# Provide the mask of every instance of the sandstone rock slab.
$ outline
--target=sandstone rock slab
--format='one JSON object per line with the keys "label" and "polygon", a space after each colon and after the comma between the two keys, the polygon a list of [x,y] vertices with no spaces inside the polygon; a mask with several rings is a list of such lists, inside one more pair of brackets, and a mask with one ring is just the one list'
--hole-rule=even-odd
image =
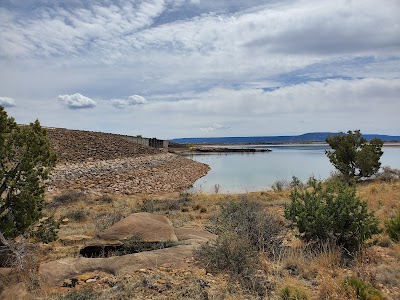
{"label": "sandstone rock slab", "polygon": [[65,279],[89,272],[100,271],[115,275],[132,275],[140,269],[146,269],[157,268],[161,266],[172,268],[190,268],[190,261],[192,258],[195,245],[179,245],[179,246],[144,252],[106,258],[86,258],[82,257],[76,258],[66,258],[41,264],[39,268],[39,275],[45,284],[50,287],[62,286]]}
{"label": "sandstone rock slab", "polygon": [[120,241],[131,238],[134,238],[142,242],[176,242],[179,240],[176,236],[171,222],[164,216],[144,212],[132,214],[116,223],[112,226],[99,234],[99,238],[103,240],[120,240]]}

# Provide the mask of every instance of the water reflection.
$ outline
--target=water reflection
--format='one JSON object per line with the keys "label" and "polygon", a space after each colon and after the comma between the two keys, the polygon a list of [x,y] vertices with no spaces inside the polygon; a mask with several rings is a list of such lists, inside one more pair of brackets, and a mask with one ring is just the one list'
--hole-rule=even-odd
{"label": "water reflection", "polygon": [[[211,168],[210,172],[204,177],[195,182],[191,191],[200,192],[213,193],[216,185],[220,186],[219,193],[236,193],[270,189],[272,184],[278,180],[283,180],[290,181],[293,175],[297,177],[304,182],[312,175],[318,178],[323,179],[327,178],[334,169],[325,154],[325,150],[329,149],[327,145],[257,145],[255,146],[234,146],[242,148],[248,147],[253,148],[264,148],[271,149],[273,152],[255,153],[195,153],[185,154],[191,159],[208,164]],[[394,168],[400,168],[400,148],[393,148],[383,147],[384,154],[381,159],[383,166],[388,165]]]}

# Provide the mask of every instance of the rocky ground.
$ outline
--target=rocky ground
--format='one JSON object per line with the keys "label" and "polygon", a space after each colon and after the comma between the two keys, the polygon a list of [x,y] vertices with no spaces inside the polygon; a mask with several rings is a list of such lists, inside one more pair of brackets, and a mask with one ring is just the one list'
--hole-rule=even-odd
{"label": "rocky ground", "polygon": [[[280,192],[265,191],[243,195],[198,194],[128,195],[105,196],[89,195],[79,192],[64,192],[51,198],[43,214],[49,218],[53,217],[61,223],[56,240],[45,243],[36,240],[39,236],[30,237],[28,251],[23,265],[13,268],[0,268],[0,299],[51,300],[67,300],[90,299],[103,300],[118,299],[152,299],[247,300],[270,299],[274,300],[293,299],[315,300],[400,299],[400,243],[391,241],[384,231],[369,241],[364,249],[353,258],[343,257],[338,248],[327,245],[318,250],[299,240],[293,231],[285,227],[283,248],[272,256],[261,254],[255,266],[251,265],[256,272],[239,277],[231,272],[212,269],[206,261],[199,261],[197,249],[217,237],[207,230],[213,230],[222,206],[245,199],[259,203],[265,211],[283,218],[284,209],[289,200],[290,190]],[[400,196],[400,181],[388,182],[370,182],[356,186],[358,194],[367,202],[369,208],[375,211],[383,227],[386,220],[399,210]],[[382,296],[360,298],[345,281],[349,278],[356,278],[362,288],[372,293],[378,291]],[[228,240],[221,252],[230,254],[226,259],[231,259],[243,246],[242,240]],[[290,290],[297,294],[291,298],[282,292]],[[214,257],[204,252],[209,262]],[[240,255],[239,262],[247,257]]]}
{"label": "rocky ground", "polygon": [[60,129],[47,129],[47,133],[51,146],[58,156],[58,163],[77,162],[81,162],[87,160],[106,160],[120,158],[135,157],[156,154],[160,154],[160,150],[130,142],[111,134],[98,132],[93,132],[76,130]]}
{"label": "rocky ground", "polygon": [[199,178],[205,175],[210,170],[208,166],[174,154],[166,153],[156,149],[136,144],[106,133],[90,132],[61,129],[49,129],[48,134],[51,145],[58,155],[58,162],[47,184],[50,192],[57,192],[67,189],[75,189],[97,194],[150,194],[181,191],[187,189]]}
{"label": "rocky ground", "polygon": [[[296,299],[313,300],[400,299],[400,245],[398,241],[392,241],[384,231],[369,241],[364,249],[351,258],[342,256],[341,250],[328,244],[317,249],[299,239],[284,220],[284,209],[290,198],[290,190],[249,193],[245,195],[216,195],[159,192],[179,191],[207,172],[208,167],[182,157],[138,145],[105,134],[57,130],[49,133],[52,146],[58,153],[60,159],[47,186],[52,193],[46,193],[47,205],[43,213],[45,217],[12,246],[16,254],[8,268],[0,268],[0,299],[50,300],[175,299],[221,300]],[[270,223],[268,230],[279,224],[283,225],[281,247],[271,255],[265,252],[257,253],[257,263],[253,265],[247,256],[246,239],[229,239],[230,228],[224,240],[216,236],[222,206],[241,201],[252,201],[262,206],[253,206],[280,218],[282,222]],[[369,182],[357,185],[357,193],[375,213],[382,227],[400,208],[400,180],[384,182]],[[236,273],[231,270],[211,268],[211,262],[217,258],[229,263],[246,264],[245,272]],[[218,252],[206,251],[204,245],[220,240]],[[355,278],[361,292],[349,285],[348,278]],[[245,222],[252,213],[235,216]],[[54,230],[57,235],[51,239]],[[358,294],[367,295],[361,299]]]}

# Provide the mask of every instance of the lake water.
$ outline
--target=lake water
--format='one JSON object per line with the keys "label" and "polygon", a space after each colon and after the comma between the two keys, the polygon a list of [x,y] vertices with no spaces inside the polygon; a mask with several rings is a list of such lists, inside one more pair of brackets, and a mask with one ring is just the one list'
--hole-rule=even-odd
{"label": "lake water", "polygon": [[[237,146],[235,147],[264,148],[271,149],[273,152],[255,153],[212,153],[188,154],[187,156],[194,160],[208,164],[211,168],[208,174],[195,182],[191,191],[196,192],[215,193],[215,185],[219,185],[219,193],[238,193],[271,189],[271,185],[278,180],[284,180],[290,183],[292,176],[295,176],[304,182],[312,175],[320,179],[326,179],[334,169],[325,154],[325,150],[329,148],[327,145],[300,145],[281,145]],[[387,166],[400,169],[400,148],[383,147],[384,154],[381,158],[382,166]]]}

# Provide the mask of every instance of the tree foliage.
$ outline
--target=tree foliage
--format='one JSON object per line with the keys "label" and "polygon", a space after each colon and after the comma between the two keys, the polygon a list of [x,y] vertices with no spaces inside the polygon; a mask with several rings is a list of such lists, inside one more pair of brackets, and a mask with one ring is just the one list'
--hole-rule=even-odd
{"label": "tree foliage", "polygon": [[378,222],[373,213],[368,211],[366,203],[356,196],[356,191],[354,187],[338,182],[329,184],[324,188],[322,183],[313,178],[310,180],[311,188],[302,190],[294,189],[290,194],[291,203],[286,206],[285,211],[285,217],[292,222],[298,228],[301,238],[307,241],[326,242],[334,243],[352,253],[358,250],[363,243],[374,234],[379,233]]}
{"label": "tree foliage", "polygon": [[349,130],[347,134],[341,132],[337,135],[328,137],[326,141],[332,149],[326,153],[330,161],[334,166],[343,176],[346,181],[349,181],[353,179],[359,179],[363,177],[369,177],[377,173],[381,165],[380,158],[383,153],[381,149],[383,145],[382,139],[374,138],[368,143],[366,139],[362,137],[362,135],[359,130],[355,130],[354,132]]}
{"label": "tree foliage", "polygon": [[50,149],[45,129],[41,127],[39,121],[24,126],[17,125],[13,118],[8,116],[3,107],[0,106],[0,174],[1,178],[0,187],[0,231],[7,237],[13,237],[24,232],[27,228],[39,219],[44,205],[44,187],[42,181],[48,177],[49,171],[55,164],[56,156]]}

